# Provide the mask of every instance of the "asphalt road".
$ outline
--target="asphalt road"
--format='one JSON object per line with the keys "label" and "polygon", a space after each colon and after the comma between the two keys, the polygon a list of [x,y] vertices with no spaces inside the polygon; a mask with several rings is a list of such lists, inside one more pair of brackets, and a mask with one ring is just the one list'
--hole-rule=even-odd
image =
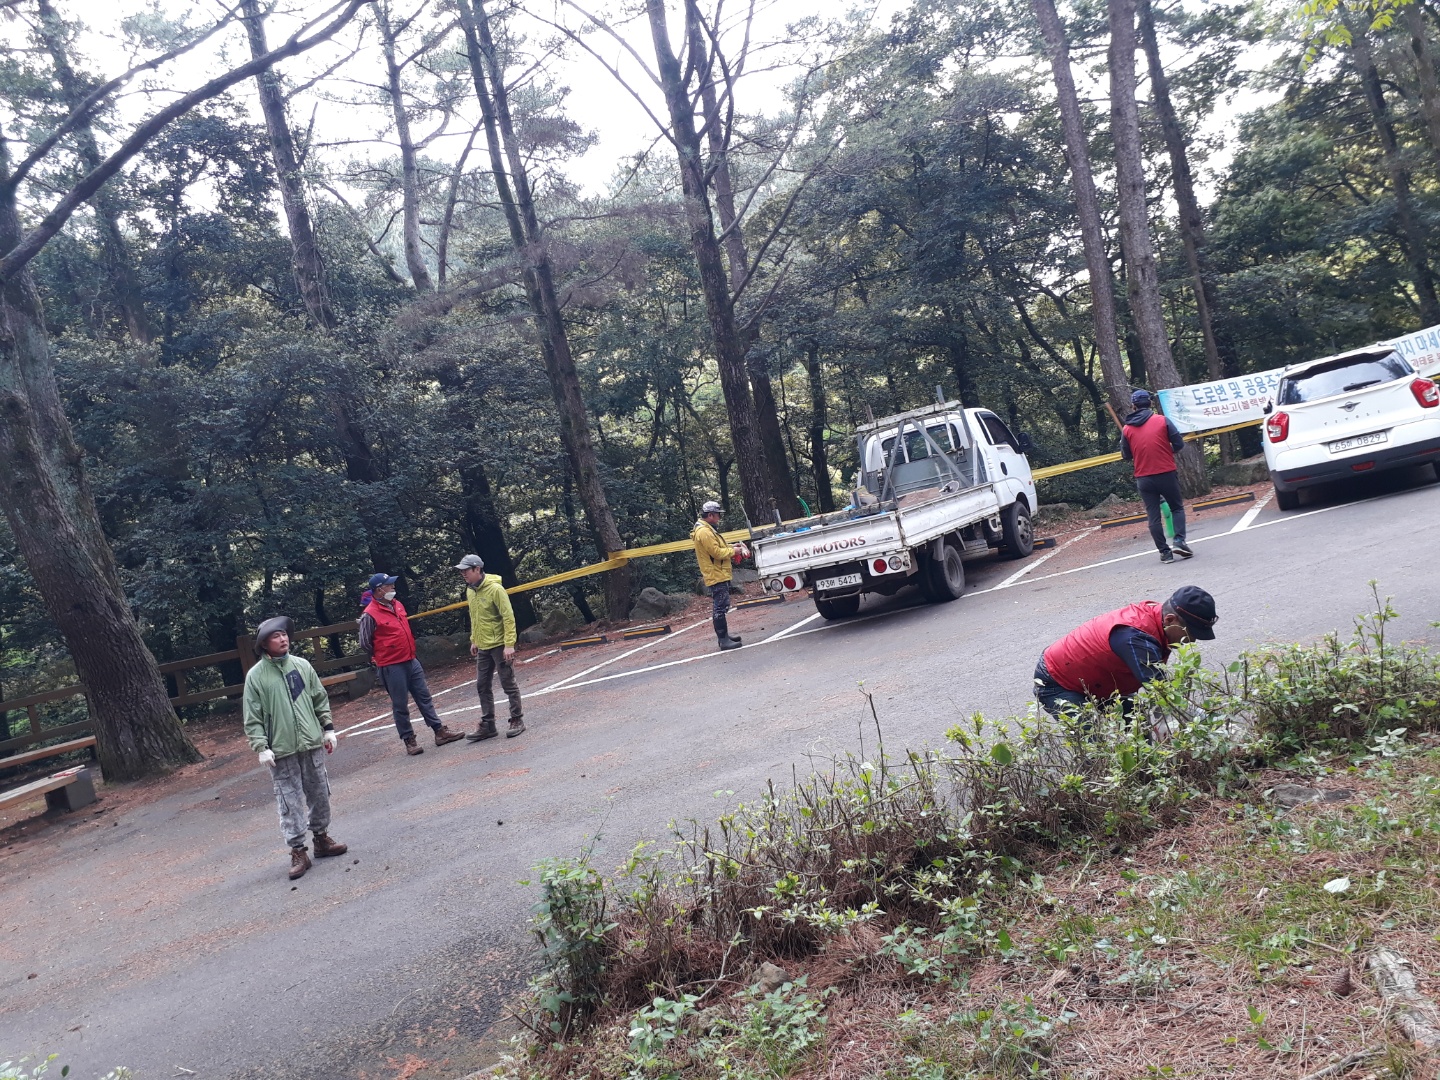
{"label": "asphalt road", "polygon": [[[732,620],[747,648],[718,655],[707,625],[651,643],[642,652],[615,645],[556,656],[520,668],[530,730],[521,740],[452,745],[412,759],[398,754],[392,728],[362,722],[382,710],[374,695],[346,709],[339,726],[352,728],[331,760],[335,835],[352,846],[347,857],[323,861],[292,889],[266,775],[238,738],[149,800],[56,825],[0,854],[0,1061],[29,1052],[58,1052],[80,1079],[124,1063],[142,1077],[455,1077],[493,1054],[493,1028],[531,961],[524,923],[535,892],[518,883],[538,860],[594,845],[599,866],[613,867],[638,839],[660,837],[671,819],[707,818],[806,767],[808,756],[852,748],[868,717],[857,684],[873,693],[890,747],[939,744],[949,723],[978,710],[997,717],[1026,707],[1034,659],[1046,644],[1093,614],[1193,582],[1214,593],[1221,618],[1206,660],[1220,666],[1246,646],[1346,629],[1370,604],[1368,580],[1395,597],[1403,637],[1424,639],[1440,609],[1430,538],[1440,532],[1440,484],[1406,473],[1322,493],[1295,513],[1212,511],[1191,520],[1195,559],[1163,566],[1139,529],[1086,535],[1044,558],[969,564],[969,591],[956,603],[927,606],[910,593],[866,603],[855,620],[826,625],[804,601],[748,610]],[[438,699],[447,710],[474,704],[458,670],[435,682],[456,688]]]}

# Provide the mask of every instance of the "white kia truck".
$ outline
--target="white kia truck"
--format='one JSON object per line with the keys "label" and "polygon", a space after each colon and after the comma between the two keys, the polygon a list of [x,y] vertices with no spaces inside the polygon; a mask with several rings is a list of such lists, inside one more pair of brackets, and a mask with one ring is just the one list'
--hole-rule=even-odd
{"label": "white kia truck", "polygon": [[756,568],[768,593],[811,592],[820,615],[832,620],[854,615],[865,593],[893,594],[906,585],[918,584],[928,599],[939,602],[959,598],[965,586],[964,560],[982,557],[998,546],[1017,559],[1030,555],[1034,542],[1031,515],[1037,504],[1035,485],[1025,453],[1029,441],[1017,436],[991,411],[942,402],[864,424],[857,429],[859,472],[849,508],[755,531],[753,546]]}
{"label": "white kia truck", "polygon": [[1440,458],[1440,390],[1432,379],[1417,375],[1407,361],[1389,345],[1379,345],[1294,365],[1281,372],[1273,402],[1267,405],[1263,449],[1274,487],[1277,506],[1283,511],[1298,508],[1301,489],[1329,481],[1418,464],[1435,464]]}

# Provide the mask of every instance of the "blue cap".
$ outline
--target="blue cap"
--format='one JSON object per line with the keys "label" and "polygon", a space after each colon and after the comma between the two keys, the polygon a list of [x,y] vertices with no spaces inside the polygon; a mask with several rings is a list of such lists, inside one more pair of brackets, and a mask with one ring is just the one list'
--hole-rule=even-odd
{"label": "blue cap", "polygon": [[1133,391],[1131,397],[1132,405],[1139,407],[1148,407],[1151,402],[1151,395],[1149,391],[1141,389]]}
{"label": "blue cap", "polygon": [[389,576],[380,571],[371,576],[368,583],[368,587],[372,590],[376,589],[381,586],[395,583],[399,579],[395,576]]}

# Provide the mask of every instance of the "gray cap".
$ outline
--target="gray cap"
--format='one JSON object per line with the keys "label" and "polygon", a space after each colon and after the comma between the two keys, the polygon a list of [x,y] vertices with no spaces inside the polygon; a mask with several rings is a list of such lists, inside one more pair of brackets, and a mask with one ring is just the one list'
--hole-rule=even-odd
{"label": "gray cap", "polygon": [[482,558],[475,554],[466,554],[453,568],[459,570],[474,569],[484,569],[485,564]]}
{"label": "gray cap", "polygon": [[255,646],[258,651],[264,651],[264,646],[269,637],[278,632],[283,632],[289,635],[293,630],[293,622],[289,617],[277,616],[263,621],[258,627],[255,638]]}
{"label": "gray cap", "polygon": [[702,516],[713,513],[718,514],[723,514],[723,507],[716,500],[709,500],[702,505],[701,512]]}

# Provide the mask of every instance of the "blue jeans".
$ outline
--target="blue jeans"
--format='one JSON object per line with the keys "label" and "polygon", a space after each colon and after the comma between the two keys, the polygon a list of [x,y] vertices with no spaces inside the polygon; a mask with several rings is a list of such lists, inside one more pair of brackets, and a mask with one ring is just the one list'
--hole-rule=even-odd
{"label": "blue jeans", "polygon": [[1083,708],[1090,700],[1085,694],[1066,689],[1053,679],[1047,668],[1042,654],[1036,665],[1034,673],[1034,696],[1045,711],[1054,717],[1059,718],[1067,705],[1077,710]]}
{"label": "blue jeans", "polygon": [[412,695],[425,722],[433,729],[438,729],[443,725],[436,712],[423,668],[416,658],[407,662],[377,667],[377,677],[390,696],[395,724],[402,741],[414,735],[409,713],[408,700]]}

